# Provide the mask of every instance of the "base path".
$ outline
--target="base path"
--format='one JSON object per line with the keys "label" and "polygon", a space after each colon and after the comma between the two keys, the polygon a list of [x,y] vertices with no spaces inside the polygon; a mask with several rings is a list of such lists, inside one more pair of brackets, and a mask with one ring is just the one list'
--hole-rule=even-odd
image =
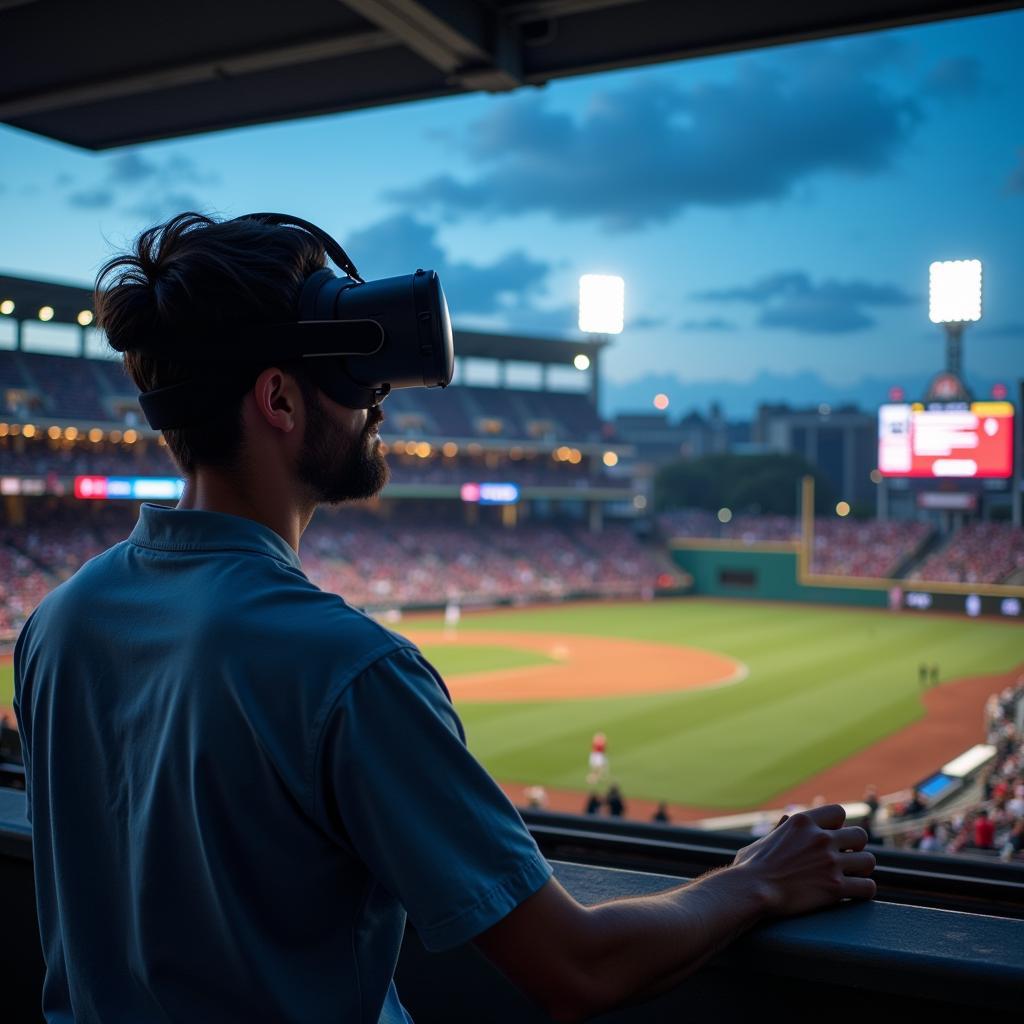
{"label": "base path", "polygon": [[487,631],[448,633],[441,631],[409,630],[406,635],[420,646],[489,646],[531,650],[552,659],[555,663],[464,674],[445,678],[454,702],[506,702],[545,701],[659,693],[722,685],[741,681],[748,673],[745,665],[727,656],[702,649],[591,636]]}

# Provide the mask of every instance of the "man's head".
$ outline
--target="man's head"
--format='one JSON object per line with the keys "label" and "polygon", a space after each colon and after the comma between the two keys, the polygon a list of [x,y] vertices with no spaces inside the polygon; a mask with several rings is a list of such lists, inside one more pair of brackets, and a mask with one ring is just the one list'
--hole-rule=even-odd
{"label": "man's head", "polygon": [[295,424],[275,415],[275,403],[299,405],[303,429],[294,451],[294,474],[315,500],[331,502],[374,495],[387,480],[387,466],[377,450],[375,425],[382,419],[378,410],[349,410],[332,401],[319,390],[298,359],[271,367],[245,359],[247,326],[295,321],[299,293],[306,278],[326,264],[323,244],[305,231],[245,219],[220,222],[196,213],[183,213],[140,234],[132,251],[110,260],[98,275],[96,301],[99,323],[114,348],[123,353],[125,369],[141,392],[152,390],[212,372],[208,367],[134,349],[145,337],[177,338],[216,335],[222,345],[239,353],[231,369],[217,371],[223,381],[224,403],[219,414],[194,426],[163,431],[168,447],[182,471],[190,476],[203,467],[227,471],[236,468],[245,450],[261,442],[272,442]]}

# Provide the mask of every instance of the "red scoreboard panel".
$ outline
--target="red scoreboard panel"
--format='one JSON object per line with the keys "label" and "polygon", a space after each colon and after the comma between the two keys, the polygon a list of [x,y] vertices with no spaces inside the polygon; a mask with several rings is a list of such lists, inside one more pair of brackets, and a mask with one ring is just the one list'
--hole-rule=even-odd
{"label": "red scoreboard panel", "polygon": [[927,408],[918,404],[889,404],[879,407],[879,469],[883,476],[929,478],[1008,478],[1013,473],[1013,407],[1008,401],[986,401],[954,408],[948,407]]}

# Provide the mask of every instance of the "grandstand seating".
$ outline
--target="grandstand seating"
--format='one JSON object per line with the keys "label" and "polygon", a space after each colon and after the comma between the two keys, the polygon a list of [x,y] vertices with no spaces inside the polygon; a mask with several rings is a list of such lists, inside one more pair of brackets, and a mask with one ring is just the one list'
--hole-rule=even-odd
{"label": "grandstand seating", "polygon": [[[353,509],[323,510],[318,514],[304,536],[301,551],[304,568],[313,582],[358,606],[396,607],[445,603],[448,599],[466,603],[546,599],[579,593],[608,596],[636,596],[651,593],[666,573],[667,565],[638,542],[627,527],[611,527],[593,538],[578,530],[531,524],[520,528],[445,526],[419,520],[413,512],[387,520]],[[11,638],[46,592],[95,555],[126,537],[135,523],[134,507],[91,503],[86,515],[80,506],[55,503],[39,510],[25,526],[0,528],[0,639]]]}
{"label": "grandstand seating", "polygon": [[1024,567],[1024,532],[1008,523],[974,522],[964,526],[955,532],[945,546],[931,554],[912,575],[913,579],[936,581],[954,581],[972,583],[994,583],[1003,581]]}
{"label": "grandstand seating", "polygon": [[[811,558],[811,568],[814,573],[867,577],[888,577],[919,550],[932,531],[922,522],[860,520],[817,517],[814,526],[814,547]],[[763,542],[796,541],[800,539],[800,523],[795,517],[778,515],[736,515],[727,523],[720,523],[712,513],[697,509],[685,509],[666,513],[659,517],[660,528],[667,537],[713,538],[751,543]]]}
{"label": "grandstand seating", "polygon": [[[903,839],[903,845],[925,852],[998,856],[1005,860],[1024,861],[1024,740],[1015,725],[1020,706],[1024,701],[1024,681],[991,696],[986,710],[987,728],[986,742],[996,747],[997,759],[987,773],[982,800],[951,815],[926,815],[926,824],[915,823]],[[992,841],[979,846],[976,825],[982,810],[993,825]]]}
{"label": "grandstand seating", "polygon": [[[603,426],[588,394],[489,387],[469,387],[453,385],[443,393],[416,389],[399,389],[390,395],[385,408],[395,433],[404,434],[403,421],[420,437],[485,438],[500,437],[507,440],[542,440],[550,435],[569,442],[600,441]],[[129,401],[136,423],[142,423],[141,413],[134,401],[135,390],[116,361],[0,349],[0,392],[23,391],[34,395],[36,413],[78,421],[114,423],[122,421],[114,404]],[[8,407],[7,415],[17,411]]]}

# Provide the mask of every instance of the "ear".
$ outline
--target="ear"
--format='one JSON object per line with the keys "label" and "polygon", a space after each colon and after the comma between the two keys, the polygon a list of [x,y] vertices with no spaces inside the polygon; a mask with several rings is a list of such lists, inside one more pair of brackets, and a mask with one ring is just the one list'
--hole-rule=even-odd
{"label": "ear", "polygon": [[260,373],[250,393],[253,399],[256,413],[268,426],[283,433],[289,433],[296,428],[302,405],[302,393],[293,376],[276,367],[269,367]]}

